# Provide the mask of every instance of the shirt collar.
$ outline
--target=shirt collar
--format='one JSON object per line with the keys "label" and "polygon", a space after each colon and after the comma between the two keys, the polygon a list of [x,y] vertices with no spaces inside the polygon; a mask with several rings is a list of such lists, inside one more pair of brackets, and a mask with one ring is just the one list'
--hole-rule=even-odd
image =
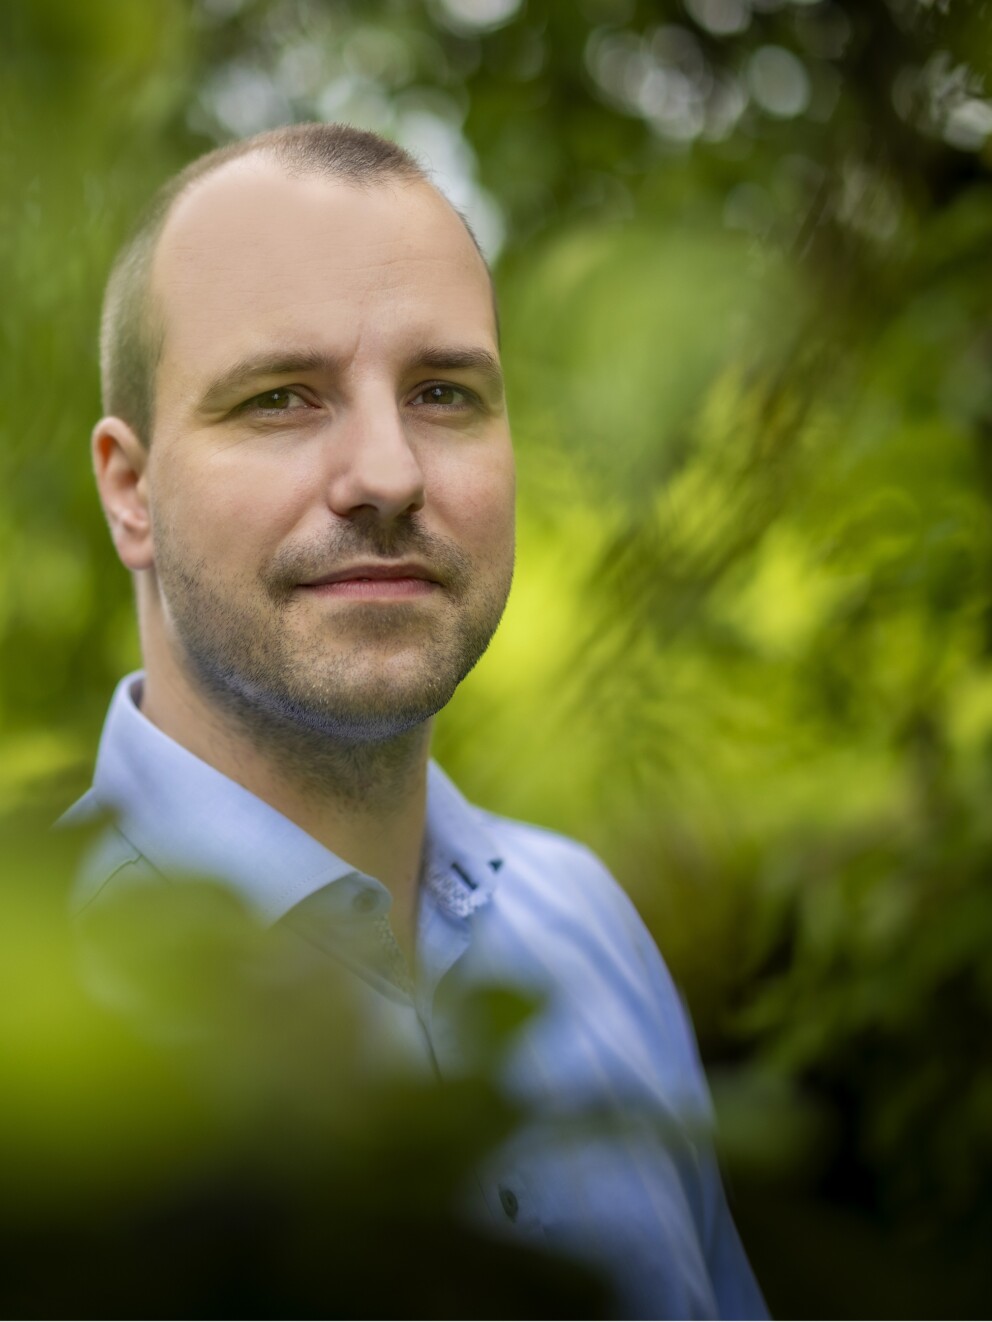
{"label": "shirt collar", "polygon": [[427,816],[422,884],[428,889],[442,910],[455,918],[464,918],[488,901],[495,887],[504,861],[502,851],[485,814],[465,799],[436,763],[432,761],[428,769]]}
{"label": "shirt collar", "polygon": [[[391,898],[378,881],[363,875],[269,805],[176,742],[145,717],[138,706],[143,676],[139,671],[122,679],[114,695],[99,748],[93,786],[98,800],[113,815],[120,832],[160,871],[221,879],[235,889],[264,922],[275,923],[307,897],[334,884],[334,895],[349,912],[358,890],[376,897],[379,912],[387,911]],[[424,880],[439,904],[454,917],[464,917],[491,896],[503,859],[485,816],[468,802],[433,762],[428,771],[427,821]],[[362,910],[370,914],[367,897]]]}

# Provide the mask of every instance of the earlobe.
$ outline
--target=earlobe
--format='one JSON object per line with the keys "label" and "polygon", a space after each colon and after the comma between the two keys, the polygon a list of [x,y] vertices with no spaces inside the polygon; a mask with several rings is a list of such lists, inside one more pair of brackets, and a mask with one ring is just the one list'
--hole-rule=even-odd
{"label": "earlobe", "polygon": [[92,436],[92,453],[97,486],[115,547],[122,562],[130,570],[149,569],[154,563],[151,521],[147,496],[146,472],[148,452],[132,428],[122,419],[112,416],[103,418],[96,424]]}

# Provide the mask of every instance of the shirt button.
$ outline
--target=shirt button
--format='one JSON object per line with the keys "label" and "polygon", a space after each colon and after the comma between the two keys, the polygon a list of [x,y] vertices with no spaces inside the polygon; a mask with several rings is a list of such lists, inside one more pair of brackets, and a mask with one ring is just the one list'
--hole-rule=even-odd
{"label": "shirt button", "polygon": [[353,910],[361,914],[369,914],[378,908],[379,901],[377,896],[371,889],[365,889],[356,894],[352,901],[352,906]]}
{"label": "shirt button", "polygon": [[506,1215],[511,1221],[515,1221],[519,1210],[519,1202],[517,1196],[512,1189],[504,1186],[499,1188],[499,1197],[501,1205]]}

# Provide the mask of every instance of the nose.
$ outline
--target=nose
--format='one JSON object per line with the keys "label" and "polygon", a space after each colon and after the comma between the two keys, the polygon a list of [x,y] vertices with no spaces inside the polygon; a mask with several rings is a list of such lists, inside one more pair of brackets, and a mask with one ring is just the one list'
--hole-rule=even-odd
{"label": "nose", "polygon": [[402,417],[395,399],[380,397],[348,409],[335,428],[330,444],[333,451],[327,497],[331,511],[345,519],[361,511],[374,510],[382,520],[387,521],[419,511],[424,506],[425,488],[423,471],[405,430]]}

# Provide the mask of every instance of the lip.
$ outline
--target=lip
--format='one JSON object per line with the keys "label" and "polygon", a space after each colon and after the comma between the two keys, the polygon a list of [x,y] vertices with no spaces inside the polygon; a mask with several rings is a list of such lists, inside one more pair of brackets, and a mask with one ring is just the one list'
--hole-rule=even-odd
{"label": "lip", "polygon": [[319,587],[347,582],[364,580],[373,581],[418,580],[428,583],[438,584],[438,580],[431,571],[419,563],[410,561],[397,562],[375,561],[352,565],[312,580],[306,581],[299,586],[306,587]]}
{"label": "lip", "polygon": [[416,562],[390,562],[376,561],[347,566],[321,577],[301,583],[300,588],[321,596],[374,600],[388,598],[424,596],[440,588],[441,583],[428,568]]}

